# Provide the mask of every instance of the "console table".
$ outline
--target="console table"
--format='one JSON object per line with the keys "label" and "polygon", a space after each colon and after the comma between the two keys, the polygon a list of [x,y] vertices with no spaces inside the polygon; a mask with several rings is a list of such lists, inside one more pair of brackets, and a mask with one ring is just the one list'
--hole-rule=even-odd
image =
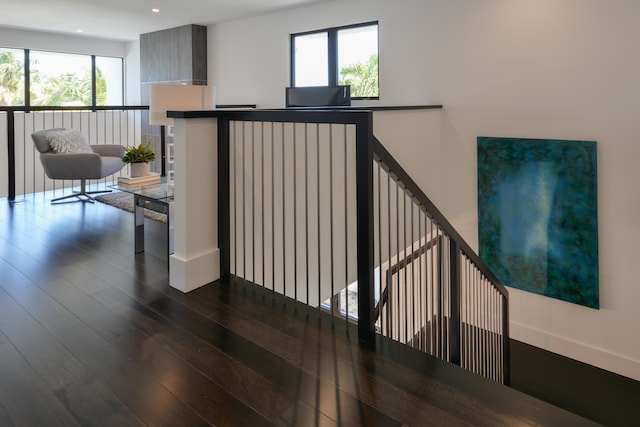
{"label": "console table", "polygon": [[144,208],[168,215],[167,217],[168,255],[173,254],[174,242],[173,217],[173,203],[174,197],[173,186],[164,182],[159,184],[136,186],[113,185],[109,187],[114,189],[132,194],[134,198],[134,237],[135,253],[140,253],[144,252]]}

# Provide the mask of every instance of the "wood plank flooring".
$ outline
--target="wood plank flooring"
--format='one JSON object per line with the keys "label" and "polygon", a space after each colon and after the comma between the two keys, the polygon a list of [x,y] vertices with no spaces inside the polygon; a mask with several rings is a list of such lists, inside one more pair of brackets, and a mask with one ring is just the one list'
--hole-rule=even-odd
{"label": "wood plank flooring", "polygon": [[[334,426],[593,425],[589,421],[517,392],[430,359],[418,358],[387,342],[379,342],[377,352],[359,345],[354,329],[315,311],[241,284],[215,283],[184,295],[168,286],[165,227],[148,219],[146,253],[133,255],[133,215],[104,204],[67,203],[51,206],[48,201],[53,194],[40,193],[13,204],[0,198],[0,426]],[[406,363],[400,364],[391,358],[406,358]],[[405,365],[422,365],[424,369],[411,369]]]}

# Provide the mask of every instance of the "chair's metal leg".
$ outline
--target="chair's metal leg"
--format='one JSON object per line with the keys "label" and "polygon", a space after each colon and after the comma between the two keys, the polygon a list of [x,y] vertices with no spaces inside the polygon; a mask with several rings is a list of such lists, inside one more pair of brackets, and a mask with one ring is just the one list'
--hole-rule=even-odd
{"label": "chair's metal leg", "polygon": [[94,203],[95,199],[89,194],[96,194],[101,193],[112,192],[112,190],[106,190],[86,191],[86,180],[81,179],[80,187],[80,191],[74,192],[72,194],[53,199],[50,201],[53,203],[70,198],[77,197],[78,201]]}
{"label": "chair's metal leg", "polygon": [[52,199],[50,203],[54,203],[63,200],[75,197],[79,199],[78,201],[85,201],[79,197],[82,195],[80,192],[75,192],[72,194],[68,195]]}

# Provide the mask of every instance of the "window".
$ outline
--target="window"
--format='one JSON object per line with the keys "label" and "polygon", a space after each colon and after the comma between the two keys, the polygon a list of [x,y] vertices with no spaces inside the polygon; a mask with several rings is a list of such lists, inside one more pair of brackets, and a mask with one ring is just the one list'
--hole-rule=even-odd
{"label": "window", "polygon": [[91,57],[83,55],[75,55],[32,51],[30,55],[30,106],[81,106],[92,105],[92,84]]}
{"label": "window", "polygon": [[[123,105],[123,58],[114,58],[24,50],[0,49],[0,105],[51,106],[78,106]],[[25,58],[28,62],[28,67],[25,67]]]}
{"label": "window", "polygon": [[0,106],[19,106],[24,105],[25,99],[24,60],[24,54],[22,50],[4,49],[0,47]]}
{"label": "window", "polygon": [[304,87],[305,86],[327,86],[329,82],[327,70],[328,70],[328,36],[326,32],[298,36],[295,39],[295,82],[294,86]]}
{"label": "window", "polygon": [[367,23],[296,34],[291,34],[291,85],[296,87],[311,86],[323,86],[350,85],[352,99],[375,99],[379,97],[378,71],[378,22]]}
{"label": "window", "polygon": [[96,105],[107,106],[115,106],[124,104],[123,93],[124,95],[123,72],[123,58],[96,57]]}

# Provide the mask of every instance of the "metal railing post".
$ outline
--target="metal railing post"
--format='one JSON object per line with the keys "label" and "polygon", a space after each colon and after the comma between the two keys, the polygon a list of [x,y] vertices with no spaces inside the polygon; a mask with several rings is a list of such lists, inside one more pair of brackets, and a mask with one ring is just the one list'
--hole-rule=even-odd
{"label": "metal railing post", "polygon": [[230,168],[229,164],[230,158],[230,123],[228,119],[218,118],[218,189],[218,235],[220,250],[220,267],[221,278],[227,278],[230,273],[231,256],[230,251],[231,246],[230,239],[231,220],[230,219]]}
{"label": "metal railing post", "polygon": [[8,200],[11,202],[15,201],[16,193],[16,167],[15,160],[16,162],[15,147],[15,115],[13,110],[7,110],[7,127],[8,161]]}
{"label": "metal railing post", "polygon": [[461,266],[460,257],[460,253],[457,242],[449,240],[450,276],[450,305],[449,340],[449,347],[450,361],[457,365],[461,365],[461,351],[460,322],[461,290],[461,279],[460,270]]}
{"label": "metal railing post", "polygon": [[374,285],[374,233],[373,202],[373,144],[372,114],[370,111],[363,119],[358,121],[356,128],[356,189],[357,243],[358,308],[358,332],[359,340],[371,344],[375,343],[375,320]]}

